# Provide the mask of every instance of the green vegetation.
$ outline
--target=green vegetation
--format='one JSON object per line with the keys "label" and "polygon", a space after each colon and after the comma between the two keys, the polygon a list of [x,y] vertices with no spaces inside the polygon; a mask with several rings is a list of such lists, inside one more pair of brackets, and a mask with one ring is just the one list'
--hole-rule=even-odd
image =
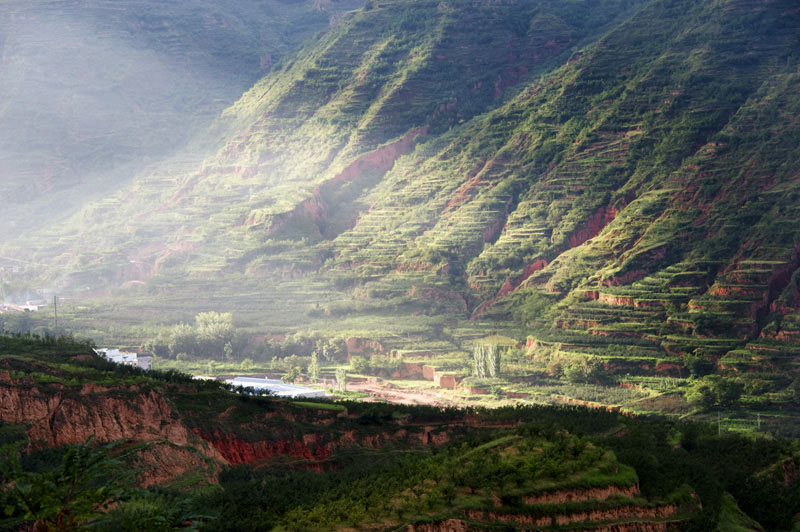
{"label": "green vegetation", "polygon": [[[541,528],[558,530],[564,520],[589,526],[613,526],[622,522],[679,524],[681,530],[747,529],[788,530],[800,507],[800,482],[796,474],[800,449],[796,440],[717,434],[716,426],[576,407],[518,406],[493,409],[464,409],[353,402],[293,401],[234,394],[218,385],[162,372],[149,374],[108,364],[97,358],[62,354],[41,344],[41,354],[3,355],[0,370],[20,373],[0,384],[7,392],[64,394],[65,385],[80,389],[98,382],[117,384],[98,392],[73,394],[85,410],[122,393],[133,403],[137,397],[161,393],[173,410],[164,423],[183,423],[200,437],[193,445],[211,441],[278,450],[219,470],[218,482],[209,482],[201,470],[190,469],[168,483],[143,489],[133,482],[147,462],[130,467],[138,452],[150,452],[159,442],[130,441],[108,444],[91,440],[61,448],[26,447],[24,426],[0,424],[0,443],[9,452],[0,473],[0,490],[4,511],[0,528],[14,531],[23,526],[59,526],[66,530],[132,530],[146,522],[154,531],[191,527],[197,530],[276,530],[397,529],[455,519],[476,527],[495,527],[541,520]],[[313,455],[292,455],[312,441]],[[137,381],[125,381],[125,373],[140,375]],[[31,392],[31,379],[39,391]]]}
{"label": "green vegetation", "polygon": [[145,350],[161,357],[179,358],[189,356],[201,358],[220,360],[233,360],[233,343],[237,344],[237,351],[241,349],[243,338],[237,336],[232,313],[205,312],[198,314],[195,318],[195,325],[180,324],[160,331],[156,337],[143,345]]}
{"label": "green vegetation", "polygon": [[501,354],[499,349],[496,345],[492,344],[487,345],[483,344],[477,344],[473,350],[473,375],[479,379],[492,378],[496,378],[500,376],[501,370]]}
{"label": "green vegetation", "polygon": [[[190,499],[177,493],[167,494],[137,488],[135,478],[137,471],[129,467],[130,457],[142,447],[126,445],[122,442],[99,444],[91,436],[86,442],[47,452],[42,452],[20,457],[15,449],[6,446],[0,474],[0,499],[3,509],[0,525],[0,530],[51,530],[72,531],[85,530],[118,531],[151,530],[155,531],[194,530],[200,522],[210,520],[212,516],[196,512]],[[61,455],[60,466],[53,468],[53,462]]]}

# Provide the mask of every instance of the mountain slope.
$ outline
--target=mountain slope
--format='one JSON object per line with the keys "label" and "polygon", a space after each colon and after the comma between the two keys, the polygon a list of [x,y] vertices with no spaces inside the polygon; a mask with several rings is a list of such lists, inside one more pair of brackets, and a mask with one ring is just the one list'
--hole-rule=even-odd
{"label": "mountain slope", "polygon": [[[340,263],[380,272],[400,287],[423,281],[408,270],[430,271],[423,282],[440,284],[454,298],[465,297],[471,318],[517,319],[568,330],[565,341],[584,345],[582,353],[611,353],[615,343],[598,337],[618,338],[623,347],[635,340],[652,361],[628,367],[634,370],[664,362],[684,362],[676,354],[693,353],[711,361],[758,335],[773,302],[783,290],[793,302],[792,273],[798,269],[795,197],[797,186],[796,64],[791,60],[797,47],[797,14],[789,4],[750,5],[656,2],[599,41],[545,83],[532,85],[511,102],[449,138],[443,137],[399,163],[370,197],[371,208],[354,229],[337,239]],[[790,369],[793,357],[789,354],[780,369]],[[549,320],[541,314],[549,306]]]}
{"label": "mountain slope", "polygon": [[[397,156],[412,149],[418,137],[436,134],[496,104],[508,86],[567,59],[567,49],[595,35],[631,2],[611,1],[563,6],[557,2],[474,7],[458,3],[448,7],[436,2],[388,2],[348,18],[341,27],[317,39],[261,81],[227,112],[215,129],[221,149],[197,170],[186,173],[166,165],[145,174],[129,188],[87,208],[64,230],[60,227],[53,244],[40,257],[63,251],[116,252],[123,265],[132,259],[147,261],[155,272],[159,258],[149,256],[148,247],[164,248],[165,240],[177,239],[204,256],[189,269],[217,270],[246,251],[252,253],[266,237],[330,239],[352,225],[359,211],[367,207],[356,200],[362,188],[371,188],[392,165]],[[479,28],[486,30],[481,42],[473,38]],[[69,232],[80,230],[80,239],[69,239]],[[125,233],[136,233],[125,241]]]}
{"label": "mountain slope", "polygon": [[566,357],[599,357],[610,371],[677,375],[746,368],[765,373],[774,392],[787,386],[797,355],[793,346],[800,328],[797,243],[798,58],[800,14],[792,2],[654,0],[646,2],[512,2],[488,5],[395,1],[371,3],[285,60],[222,115],[210,134],[218,150],[189,172],[156,166],[120,193],[90,205],[70,221],[16,247],[36,262],[57,261],[62,268],[50,268],[50,281],[66,279],[74,290],[102,281],[106,287],[136,284],[144,289],[126,294],[125,308],[177,311],[189,304],[242,309],[250,325],[290,331],[307,324],[341,330],[370,329],[363,320],[375,317],[390,347],[401,346],[406,322],[421,336],[440,336],[456,349],[488,329],[513,326],[532,335],[530,346],[568,346]]}

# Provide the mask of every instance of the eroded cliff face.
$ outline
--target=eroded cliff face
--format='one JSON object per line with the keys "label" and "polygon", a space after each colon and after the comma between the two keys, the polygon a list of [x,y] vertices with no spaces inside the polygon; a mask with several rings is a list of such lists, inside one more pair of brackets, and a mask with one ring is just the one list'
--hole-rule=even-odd
{"label": "eroded cliff face", "polygon": [[[567,516],[559,516],[555,519],[549,516],[538,518],[527,516],[520,516],[518,521],[500,520],[504,523],[512,522],[519,525],[532,526],[536,529],[554,526],[570,526],[569,531],[574,532],[584,531],[599,532],[665,532],[669,530],[679,530],[679,523],[675,521],[629,521],[629,519],[639,517],[625,509],[596,512],[578,514]],[[495,523],[478,524],[459,519],[447,519],[449,520],[433,523],[419,523],[406,526],[406,532],[487,532],[498,529]],[[650,519],[651,515],[656,518],[667,517],[673,513],[671,509],[663,511],[657,509],[650,512],[641,512],[644,519]],[[618,519],[624,522],[616,523],[599,523],[588,517],[595,517],[601,520],[607,519],[612,520]],[[470,518],[479,518],[484,516],[474,516]]]}
{"label": "eroded cliff face", "polygon": [[466,532],[470,529],[465,521],[456,519],[451,519],[437,523],[423,523],[412,525],[408,525],[405,532]]}
{"label": "eroded cliff face", "polygon": [[90,435],[104,442],[123,440],[151,444],[139,454],[137,461],[143,467],[142,482],[146,485],[162,482],[190,470],[202,468],[213,478],[219,468],[212,465],[226,463],[224,456],[207,442],[197,437],[186,428],[162,393],[152,390],[141,390],[136,385],[108,388],[86,382],[79,389],[51,383],[45,387],[23,378],[12,379],[9,370],[1,370],[0,375],[0,422],[28,425],[29,451],[84,442]]}
{"label": "eroded cliff face", "polygon": [[[212,410],[178,411],[165,391],[122,383],[109,388],[88,382],[76,387],[54,382],[35,382],[32,378],[15,376],[7,369],[0,369],[0,422],[27,426],[28,450],[36,450],[84,442],[90,435],[102,442],[121,440],[147,444],[134,460],[142,469],[141,482],[145,485],[161,483],[190,471],[200,471],[213,480],[224,465],[262,464],[277,457],[296,462],[298,468],[321,471],[327,468],[332,457],[340,450],[355,447],[377,449],[396,444],[415,447],[447,443],[451,426],[403,426],[399,423],[366,430],[358,424],[357,414],[320,409],[297,407],[277,401],[267,408],[238,412],[238,406],[231,406],[215,414]],[[247,422],[238,421],[247,415]]]}
{"label": "eroded cliff face", "polygon": [[626,487],[610,486],[599,488],[567,490],[562,490],[523,497],[525,504],[559,504],[567,502],[575,502],[591,500],[606,500],[614,496],[633,497],[640,494],[638,484]]}
{"label": "eroded cliff face", "polygon": [[144,441],[166,440],[178,445],[190,444],[190,434],[180,422],[175,420],[172,410],[163,396],[155,391],[141,391],[135,386],[112,389],[105,388],[91,384],[85,384],[77,391],[65,388],[58,390],[49,389],[45,391],[34,385],[24,382],[19,386],[12,383],[8,372],[0,372],[0,416],[4,422],[27,424],[31,447],[37,448],[57,446],[81,442],[91,435],[106,441],[125,439]]}

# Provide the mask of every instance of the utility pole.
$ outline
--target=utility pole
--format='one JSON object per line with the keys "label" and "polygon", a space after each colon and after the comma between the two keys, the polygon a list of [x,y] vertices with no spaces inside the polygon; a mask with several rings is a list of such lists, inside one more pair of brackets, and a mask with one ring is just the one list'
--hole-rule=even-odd
{"label": "utility pole", "polygon": [[718,436],[722,435],[721,434],[721,422],[720,413],[718,410],[718,421],[717,419],[718,425]]}
{"label": "utility pole", "polygon": [[55,295],[53,296],[54,314],[54,336],[58,337],[58,327],[57,306],[57,296]]}
{"label": "utility pole", "polygon": [[760,432],[761,424],[760,413],[757,413],[757,419],[758,429]]}

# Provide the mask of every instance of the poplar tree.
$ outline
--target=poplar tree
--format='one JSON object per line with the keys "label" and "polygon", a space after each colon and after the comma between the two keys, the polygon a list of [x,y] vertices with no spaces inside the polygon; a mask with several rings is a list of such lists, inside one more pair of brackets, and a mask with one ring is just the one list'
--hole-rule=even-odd
{"label": "poplar tree", "polygon": [[473,354],[473,361],[474,369],[473,374],[478,378],[496,378],[500,376],[501,356],[500,350],[494,345],[489,345],[479,344],[474,347]]}
{"label": "poplar tree", "polygon": [[346,392],[346,369],[342,368],[337,368],[336,372],[336,376],[337,390],[341,393]]}
{"label": "poplar tree", "polygon": [[319,369],[318,354],[317,350],[313,350],[311,357],[311,362],[309,368],[309,373],[312,380],[317,381],[319,378]]}
{"label": "poplar tree", "polygon": [[489,345],[486,349],[486,362],[488,377],[495,378],[500,377],[500,372],[501,354],[499,349],[494,345]]}
{"label": "poplar tree", "polygon": [[474,347],[473,353],[474,375],[478,378],[482,379],[487,377],[486,351],[484,344],[479,344]]}

